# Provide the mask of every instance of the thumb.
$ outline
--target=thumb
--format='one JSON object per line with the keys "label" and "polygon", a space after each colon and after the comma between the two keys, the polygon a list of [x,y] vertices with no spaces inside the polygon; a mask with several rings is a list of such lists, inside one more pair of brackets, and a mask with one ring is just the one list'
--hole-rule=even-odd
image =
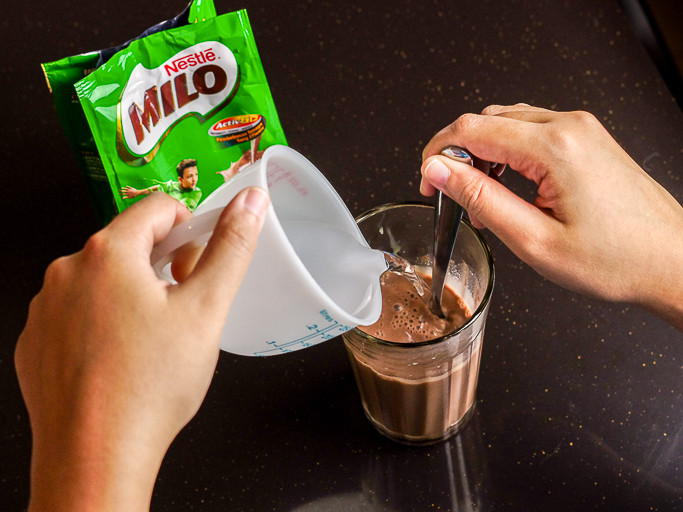
{"label": "thumb", "polygon": [[470,165],[437,155],[425,160],[422,167],[423,179],[431,186],[449,196],[468,211],[469,215],[484,225],[512,250],[521,257],[531,251],[530,243],[540,238],[551,227],[551,219],[538,208],[519,197],[500,183]]}
{"label": "thumb", "polygon": [[266,191],[257,187],[250,187],[243,190],[226,206],[217,223],[212,236],[191,275],[179,286],[183,301],[188,305],[193,304],[199,308],[203,317],[208,319],[212,317],[221,324],[224,322],[233,300],[248,268],[257,245],[259,235],[263,226],[270,201]]}

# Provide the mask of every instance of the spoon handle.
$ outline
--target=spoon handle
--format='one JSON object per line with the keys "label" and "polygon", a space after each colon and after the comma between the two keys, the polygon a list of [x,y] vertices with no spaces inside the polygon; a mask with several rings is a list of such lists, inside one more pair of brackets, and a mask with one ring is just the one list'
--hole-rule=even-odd
{"label": "spoon handle", "polygon": [[447,196],[438,191],[436,203],[435,218],[435,238],[431,287],[432,291],[432,300],[430,305],[432,312],[442,318],[445,316],[441,306],[443,292],[448,265],[452,254],[458,229],[463,215],[463,208]]}
{"label": "spoon handle", "polygon": [[[463,213],[463,208],[450,198],[439,191],[436,198],[434,233],[434,242],[431,289],[433,294],[430,303],[430,308],[432,312],[442,318],[445,316],[441,306],[443,292],[448,265],[451,258]],[[450,146],[442,149],[441,154],[449,158],[460,161],[469,165],[473,165],[473,158],[463,149],[456,146]]]}

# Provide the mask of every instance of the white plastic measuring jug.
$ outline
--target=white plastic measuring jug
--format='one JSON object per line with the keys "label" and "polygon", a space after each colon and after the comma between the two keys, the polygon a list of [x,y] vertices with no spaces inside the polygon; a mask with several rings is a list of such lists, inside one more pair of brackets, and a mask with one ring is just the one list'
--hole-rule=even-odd
{"label": "white plastic measuring jug", "polygon": [[167,238],[153,250],[151,261],[159,276],[171,281],[170,264],[177,249],[188,243],[203,244],[209,239],[222,209],[240,191],[249,186],[259,186],[269,191],[271,202],[253,259],[233,303],[222,334],[221,349],[236,354],[259,356],[280,354],[311,346],[336,336],[356,326],[373,324],[381,313],[380,275],[388,268],[383,253],[369,248],[347,207],[331,185],[314,165],[297,152],[285,146],[272,146],[265,151],[261,159],[250,165],[217,189],[199,205],[193,218],[174,227]]}

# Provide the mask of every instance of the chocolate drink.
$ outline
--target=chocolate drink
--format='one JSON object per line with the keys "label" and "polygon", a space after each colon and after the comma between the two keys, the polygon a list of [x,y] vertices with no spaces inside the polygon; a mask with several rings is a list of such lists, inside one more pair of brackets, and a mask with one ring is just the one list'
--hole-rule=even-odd
{"label": "chocolate drink", "polygon": [[[474,402],[479,366],[481,343],[480,336],[461,350],[455,346],[447,347],[443,344],[460,345],[456,340],[438,342],[428,347],[409,346],[453,332],[472,315],[461,298],[449,287],[445,288],[442,303],[447,319],[442,319],[432,314],[425,301],[405,277],[385,272],[382,282],[383,310],[380,319],[371,326],[358,328],[364,332],[379,339],[405,344],[405,346],[389,347],[383,355],[372,358],[360,350],[349,350],[350,359],[356,376],[366,414],[379,430],[393,438],[416,444],[432,442],[446,437],[459,428]],[[429,277],[420,276],[429,284]]]}
{"label": "chocolate drink", "polygon": [[406,343],[420,342],[435,339],[453,331],[463,324],[471,314],[464,302],[450,287],[445,286],[442,300],[442,309],[445,314],[445,318],[441,318],[431,312],[428,303],[428,297],[431,287],[431,276],[416,273],[422,281],[423,293],[428,296],[422,297],[411,281],[407,278],[405,273],[385,272],[381,277],[381,283],[383,306],[380,318],[373,325],[359,327],[359,329],[374,337],[387,341]]}

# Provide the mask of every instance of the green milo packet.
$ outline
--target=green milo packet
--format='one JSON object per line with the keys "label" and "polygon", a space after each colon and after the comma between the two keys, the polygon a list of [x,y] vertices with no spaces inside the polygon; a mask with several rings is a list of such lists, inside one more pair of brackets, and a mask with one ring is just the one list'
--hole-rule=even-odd
{"label": "green milo packet", "polygon": [[[48,87],[53,95],[56,110],[64,130],[75,154],[89,194],[98,217],[103,223],[107,223],[117,212],[111,188],[91,131],[75,90],[75,83],[99,67],[114,54],[128,46],[131,40],[119,46],[67,57],[56,61],[42,64]],[[212,0],[192,0],[182,12],[175,17],[152,26],[139,35],[136,39],[161,31],[205,20],[216,16],[215,8]]]}
{"label": "green milo packet", "polygon": [[133,42],[75,85],[76,89],[96,142],[118,210],[121,211],[152,191],[161,190],[175,197],[192,210],[214,190],[238,171],[240,166],[259,157],[263,149],[275,144],[287,144],[259,56],[246,11],[242,10],[194,24],[157,33]]}

